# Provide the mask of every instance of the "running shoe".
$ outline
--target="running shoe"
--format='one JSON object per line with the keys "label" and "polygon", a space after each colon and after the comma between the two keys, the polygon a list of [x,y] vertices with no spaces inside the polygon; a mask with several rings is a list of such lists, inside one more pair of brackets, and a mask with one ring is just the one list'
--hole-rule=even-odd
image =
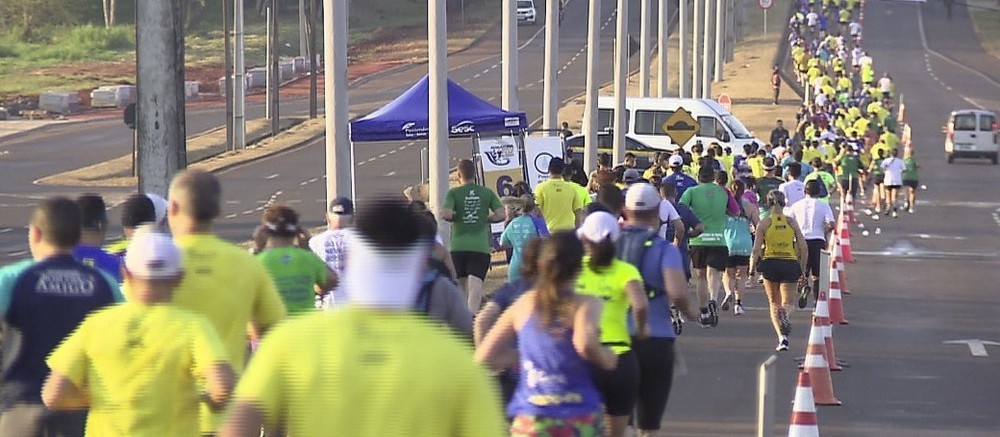
{"label": "running shoe", "polygon": [[712,326],[712,322],[711,324],[712,319],[710,315],[707,313],[701,313],[699,319],[700,326],[703,328],[711,328]]}
{"label": "running shoe", "polygon": [[750,289],[754,287],[754,285],[751,279],[749,278],[748,277],[745,281],[745,289]]}
{"label": "running shoe", "polygon": [[914,208],[913,207],[909,207],[911,208],[908,208],[908,212],[911,214],[915,213],[914,212]]}
{"label": "running shoe", "polygon": [[744,314],[745,312],[743,307],[742,304],[736,303],[733,308],[735,317],[736,316],[740,316]]}
{"label": "running shoe", "polygon": [[782,337],[777,346],[775,349],[777,352],[788,351],[789,346],[789,342],[787,338],[788,337]]}
{"label": "running shoe", "polygon": [[791,327],[790,322],[787,311],[783,308],[779,308],[777,312],[779,323],[779,330],[782,335],[786,335],[790,334]]}
{"label": "running shoe", "polygon": [[728,311],[731,303],[733,302],[733,294],[727,294],[724,298],[721,304],[720,309],[723,311]]}
{"label": "running shoe", "polygon": [[891,216],[894,218],[898,218],[898,215],[896,210],[894,209],[893,211],[892,209]]}
{"label": "running shoe", "polygon": [[717,327],[719,320],[718,311],[718,307],[715,300],[710,301],[708,306],[711,324],[712,327]]}
{"label": "running shoe", "polygon": [[678,308],[674,305],[671,305],[670,309],[671,315],[671,322],[676,336],[682,334],[684,320],[683,319]]}
{"label": "running shoe", "polygon": [[801,287],[798,298],[798,308],[802,309],[805,308],[808,302],[808,298],[812,291],[811,287],[807,284]]}

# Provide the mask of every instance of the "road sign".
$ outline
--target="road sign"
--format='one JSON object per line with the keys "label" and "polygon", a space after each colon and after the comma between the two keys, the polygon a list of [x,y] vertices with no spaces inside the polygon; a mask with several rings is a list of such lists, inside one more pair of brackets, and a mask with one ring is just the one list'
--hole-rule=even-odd
{"label": "road sign", "polygon": [[695,136],[700,129],[698,122],[686,109],[679,107],[676,112],[661,125],[661,129],[670,137],[672,141],[680,147],[683,147],[691,138]]}
{"label": "road sign", "polygon": [[759,6],[763,9],[768,9],[772,6],[773,2],[773,0],[758,0]]}
{"label": "road sign", "polygon": [[728,95],[723,93],[719,96],[718,101],[718,102],[722,107],[728,111],[731,111],[731,103],[732,105],[731,99]]}
{"label": "road sign", "polygon": [[967,344],[973,357],[988,357],[988,353],[985,346],[988,345],[1000,346],[1000,342],[996,342],[992,341],[975,339],[966,339],[962,340],[943,341],[944,344]]}

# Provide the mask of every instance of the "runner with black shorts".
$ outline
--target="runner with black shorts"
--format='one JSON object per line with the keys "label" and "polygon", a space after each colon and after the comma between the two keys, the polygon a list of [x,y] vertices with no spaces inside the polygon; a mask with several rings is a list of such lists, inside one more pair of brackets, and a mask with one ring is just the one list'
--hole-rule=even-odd
{"label": "runner with black shorts", "polygon": [[[808,197],[798,202],[790,207],[789,218],[799,224],[808,249],[807,268],[805,273],[811,281],[810,285],[814,301],[818,296],[821,261],[820,263],[821,252],[826,246],[827,236],[834,229],[835,219],[831,207],[820,199],[820,181],[812,180],[805,184],[805,192]],[[808,294],[804,292],[808,289],[805,286],[799,296],[799,307],[804,308],[807,302]]]}
{"label": "runner with black shorts", "polygon": [[860,160],[859,153],[851,144],[845,144],[842,149],[836,160],[839,170],[838,175],[839,182],[841,189],[841,204],[846,204],[846,197],[848,193],[852,198],[857,195],[859,187],[860,168],[861,164]]}
{"label": "runner with black shorts", "polygon": [[711,166],[701,166],[698,173],[699,185],[686,190],[679,201],[688,207],[701,219],[705,232],[690,240],[690,255],[700,310],[700,322],[703,328],[713,327],[718,324],[718,310],[716,300],[728,261],[729,256],[725,240],[726,219],[729,196],[725,189],[714,183],[715,171]]}
{"label": "runner with black shorts", "polygon": [[770,216],[762,220],[759,224],[750,263],[751,269],[755,268],[763,274],[765,290],[769,301],[771,317],[778,339],[777,351],[787,351],[789,345],[788,336],[791,327],[788,314],[790,307],[792,294],[805,269],[807,254],[805,239],[795,221],[784,215],[785,197],[783,193],[775,190],[770,193],[765,201],[771,210]]}

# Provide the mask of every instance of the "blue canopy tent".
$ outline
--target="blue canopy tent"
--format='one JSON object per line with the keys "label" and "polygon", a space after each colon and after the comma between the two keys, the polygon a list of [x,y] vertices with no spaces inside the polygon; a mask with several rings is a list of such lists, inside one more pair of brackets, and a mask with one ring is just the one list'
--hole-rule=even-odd
{"label": "blue canopy tent", "polygon": [[[351,142],[390,141],[424,139],[428,137],[429,78],[425,76],[405,92],[383,107],[363,117],[351,122]],[[525,112],[508,112],[481,99],[463,88],[449,79],[447,83],[449,128],[451,137],[461,137],[481,133],[507,131],[522,131],[528,127]]]}

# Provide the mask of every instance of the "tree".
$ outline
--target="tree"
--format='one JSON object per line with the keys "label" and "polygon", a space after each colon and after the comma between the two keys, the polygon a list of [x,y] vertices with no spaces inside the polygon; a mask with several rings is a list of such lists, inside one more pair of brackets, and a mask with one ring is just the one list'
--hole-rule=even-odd
{"label": "tree", "polygon": [[115,25],[116,7],[116,0],[102,0],[102,4],[104,15],[104,19],[105,27],[109,29]]}
{"label": "tree", "polygon": [[19,28],[21,40],[26,41],[32,39],[36,28],[43,25],[64,24],[71,21],[71,17],[60,0],[1,0],[0,5],[0,22],[12,28],[15,27]]}

